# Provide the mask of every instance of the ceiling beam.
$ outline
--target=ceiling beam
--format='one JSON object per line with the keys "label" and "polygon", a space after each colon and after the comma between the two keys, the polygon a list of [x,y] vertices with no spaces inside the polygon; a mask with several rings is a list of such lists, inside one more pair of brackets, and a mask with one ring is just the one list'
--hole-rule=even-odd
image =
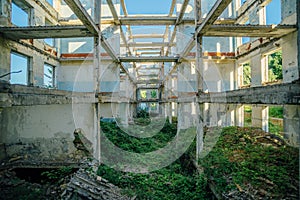
{"label": "ceiling beam", "polygon": [[112,0],[106,0],[109,7],[112,15],[114,19],[114,21],[116,24],[120,24],[119,18],[115,8],[114,4]]}
{"label": "ceiling beam", "polygon": [[297,30],[297,27],[294,25],[276,25],[278,26],[272,25],[242,25],[237,24],[233,25],[213,25],[205,32],[204,36],[223,37],[257,37],[261,38],[266,37],[271,37],[276,38],[281,37]]}
{"label": "ceiling beam", "polygon": [[213,7],[212,8],[209,12],[207,16],[198,27],[195,32],[194,36],[190,39],[188,43],[180,55],[178,59],[178,61],[171,69],[167,75],[163,79],[161,84],[167,80],[168,76],[170,76],[175,70],[179,64],[180,63],[181,63],[186,56],[192,49],[195,45],[195,41],[199,34],[202,34],[206,32],[209,28],[217,19],[231,2],[233,1],[231,0],[217,0]]}
{"label": "ceiling beam", "polygon": [[98,33],[100,30],[98,26],[96,25],[91,17],[87,12],[80,2],[79,0],[65,0],[66,3],[74,13],[88,30],[93,34],[98,35]]}
{"label": "ceiling beam", "polygon": [[[170,44],[171,43],[175,40],[177,27],[179,24],[180,23],[182,22],[184,14],[186,10],[187,6],[189,2],[189,0],[185,0],[182,5],[179,15],[176,20],[174,29],[173,30],[172,35],[170,40]],[[169,45],[166,51],[166,54],[164,55],[168,56],[169,52],[170,54],[171,45]]]}
{"label": "ceiling beam", "polygon": [[182,4],[180,12],[176,20],[175,25],[175,26],[179,24],[179,22],[180,24],[182,20],[184,15],[189,2],[189,0],[184,0],[183,4]]}
{"label": "ceiling beam", "polygon": [[185,48],[182,52],[179,57],[180,57],[178,61],[181,62],[182,62],[184,58],[192,49],[195,45],[195,41],[198,36],[200,35],[204,35],[204,34],[209,28],[217,19],[231,2],[233,1],[231,0],[217,0],[216,2],[210,11],[207,16],[198,27],[195,32],[194,36],[190,39]]}
{"label": "ceiling beam", "polygon": [[[0,33],[5,37],[13,40],[22,39],[33,39],[56,38],[85,37],[92,37],[94,36],[86,27],[81,25],[82,26],[43,26],[21,27],[0,27]],[[203,36],[226,37],[274,37],[278,38],[297,30],[297,27],[294,25],[251,25],[229,24],[231,25],[213,24],[207,31]],[[130,47],[135,47],[136,50],[159,50],[162,46],[164,47],[169,43],[164,42],[162,43],[130,43]],[[121,46],[126,46],[124,33],[122,34],[123,30],[121,30],[121,36],[124,42]],[[152,48],[148,46],[153,45]]]}
{"label": "ceiling beam", "polygon": [[[177,20],[177,17],[173,17],[165,16],[161,15],[163,16],[132,16],[120,17],[119,19],[121,24],[124,25],[159,25],[163,26],[168,25],[175,25]],[[180,22],[184,23],[189,24],[194,24],[194,20],[190,19],[186,19],[188,20],[183,20]]]}
{"label": "ceiling beam", "polygon": [[[168,42],[132,42],[127,44],[129,45],[127,46],[132,47],[161,47],[168,46],[169,44]],[[122,44],[121,43],[121,47],[123,47],[126,45]],[[173,46],[176,44],[174,43],[171,44]]]}
{"label": "ceiling beam", "polygon": [[121,57],[118,59],[122,62],[177,62],[178,58],[177,57],[173,57],[157,56],[153,56],[145,57],[147,56],[143,56],[139,57]]}
{"label": "ceiling beam", "polygon": [[133,39],[140,38],[162,38],[165,36],[162,34],[155,34],[151,33],[153,34],[136,34],[129,37],[130,38],[135,38]]}

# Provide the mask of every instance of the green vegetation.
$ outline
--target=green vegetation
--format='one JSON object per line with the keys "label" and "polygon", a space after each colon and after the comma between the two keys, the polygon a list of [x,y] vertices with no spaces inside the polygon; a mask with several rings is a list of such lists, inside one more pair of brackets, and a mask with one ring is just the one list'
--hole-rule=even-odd
{"label": "green vegetation", "polygon": [[268,56],[269,76],[269,81],[273,82],[274,81],[283,79],[282,66],[282,51],[278,51],[273,53]]}
{"label": "green vegetation", "polygon": [[[270,106],[269,109],[269,132],[270,132],[277,135],[282,137],[281,134],[283,131],[283,124],[281,123],[274,123],[277,122],[273,120],[283,120],[283,107],[281,106]],[[271,119],[274,118],[276,119]]]}
{"label": "green vegetation", "polygon": [[244,126],[247,127],[251,127],[252,125],[252,116],[251,118],[252,114],[252,107],[248,105],[244,105]]}
{"label": "green vegetation", "polygon": [[[194,165],[196,143],[194,141],[187,151],[171,165],[153,172],[142,174],[121,172],[104,165],[99,166],[97,174],[108,180],[112,183],[124,189],[124,193],[130,196],[135,196],[139,199],[212,199],[213,194],[223,199],[224,197],[246,199],[299,199],[299,153],[298,149],[285,145],[285,142],[274,134],[266,133],[260,129],[256,128],[226,127],[228,128],[213,128],[205,129],[204,136],[204,149],[208,154],[204,154],[198,162],[199,166],[198,171]],[[118,128],[116,124],[108,123],[101,123],[102,128],[110,141],[122,149],[130,152],[145,153],[150,152],[163,147],[169,143],[175,136],[177,131],[176,124],[170,124],[167,119],[164,128],[157,134],[150,138],[136,138],[127,134]],[[271,116],[280,116],[282,113],[282,108],[278,107],[270,107]],[[245,113],[252,114],[251,106],[245,106]],[[140,118],[140,121],[147,120]]]}
{"label": "green vegetation", "polygon": [[243,85],[250,85],[251,83],[251,68],[249,63],[245,63],[244,65],[243,63]]}
{"label": "green vegetation", "polygon": [[283,118],[283,107],[281,106],[270,106],[269,109],[269,117],[279,118]]}
{"label": "green vegetation", "polygon": [[[165,124],[161,131],[150,138],[140,138],[128,135],[127,133],[120,129],[120,127],[116,124],[101,122],[101,129],[108,139],[114,143],[116,145],[126,151],[136,152],[137,153],[141,153],[150,152],[163,147],[176,135],[177,129],[176,124],[171,124],[166,120]],[[137,121],[142,124],[143,124],[143,119],[147,124],[148,120],[148,119],[139,118],[134,120]],[[139,131],[138,128],[141,128],[141,131],[148,131],[143,129],[143,127],[136,127],[134,131]],[[150,131],[152,130],[147,130]]]}
{"label": "green vegetation", "polygon": [[[128,173],[114,170],[104,165],[101,165],[98,170],[97,174],[108,180],[114,184],[124,189],[125,194],[132,196],[137,196],[137,199],[155,199],[159,200],[164,199],[208,199],[208,194],[206,186],[206,180],[202,175],[198,175],[192,162],[191,156],[193,156],[195,148],[195,141],[186,153],[169,166],[156,171],[144,174]],[[166,122],[162,130],[154,136],[150,138],[136,138],[128,135],[118,128],[115,124],[103,123],[101,124],[103,131],[109,139],[112,142],[119,147],[127,151],[140,153],[144,153],[156,150],[163,147],[173,139],[177,131],[177,124],[170,124],[167,119]]]}
{"label": "green vegetation", "polygon": [[283,198],[295,199],[299,198],[298,188],[299,184],[299,152],[297,148],[282,145],[277,143],[276,140],[267,139],[268,134],[257,128],[249,128],[227,127],[222,130],[221,136],[211,152],[204,159],[200,160],[200,164],[204,169],[205,177],[209,177],[208,183],[215,188],[216,193],[221,194],[228,194],[237,191],[238,193],[251,194],[254,199],[261,197],[264,199],[285,199]]}

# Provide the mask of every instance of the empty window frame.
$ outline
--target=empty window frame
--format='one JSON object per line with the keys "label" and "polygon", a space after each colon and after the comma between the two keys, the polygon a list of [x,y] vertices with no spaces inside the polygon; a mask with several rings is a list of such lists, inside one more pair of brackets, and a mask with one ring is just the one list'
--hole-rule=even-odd
{"label": "empty window frame", "polygon": [[252,127],[252,106],[250,105],[244,105],[244,113],[243,111],[244,115],[244,127]]}
{"label": "empty window frame", "polygon": [[282,66],[282,53],[281,49],[280,49],[273,51],[263,55],[262,59],[262,63],[263,83],[274,83],[276,82],[281,83],[279,82],[283,79]]}
{"label": "empty window frame", "polygon": [[43,81],[44,81],[43,85],[48,88],[52,88],[55,87],[55,67],[46,63],[44,65],[44,74]]}
{"label": "empty window frame", "polygon": [[29,81],[29,61],[29,57],[15,52],[11,52],[11,61],[10,74],[10,83],[13,84],[17,84],[28,85]]}
{"label": "empty window frame", "polygon": [[268,117],[269,132],[283,137],[284,128],[283,123],[283,106],[279,105],[277,107],[277,105],[275,106],[269,106],[269,119]]}
{"label": "empty window frame", "polygon": [[22,1],[15,1],[17,2],[12,2],[12,7],[11,20],[12,24],[16,25],[17,26],[26,26],[30,25],[30,7],[26,5],[26,3]]}
{"label": "empty window frame", "polygon": [[249,87],[251,84],[251,71],[250,62],[247,62],[240,64],[238,72],[238,81],[239,79],[238,83],[239,88],[244,87]]}
{"label": "empty window frame", "polygon": [[279,24],[281,21],[281,0],[272,0],[266,7],[266,24]]}

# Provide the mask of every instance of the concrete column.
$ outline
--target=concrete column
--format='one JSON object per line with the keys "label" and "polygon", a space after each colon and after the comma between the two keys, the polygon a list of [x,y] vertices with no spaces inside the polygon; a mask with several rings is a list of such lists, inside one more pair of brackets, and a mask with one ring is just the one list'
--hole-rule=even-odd
{"label": "concrete column", "polygon": [[188,128],[197,126],[198,122],[197,109],[196,103],[194,102],[182,102],[178,103],[178,129],[186,129]]}
{"label": "concrete column", "polygon": [[227,104],[226,107],[226,122],[225,126],[234,126],[235,124],[235,105],[231,104]]}
{"label": "concrete column", "polygon": [[129,105],[126,101],[125,103],[120,103],[119,106],[119,116],[121,120],[121,124],[126,126],[127,124],[128,126],[129,110]]}
{"label": "concrete column", "polygon": [[261,59],[261,55],[259,54],[251,58],[250,64],[251,70],[251,87],[260,86],[261,86],[263,80],[262,79],[262,72]]}
{"label": "concrete column", "polygon": [[244,106],[239,104],[237,104],[235,108],[235,125],[238,126],[243,127],[244,125]]}
{"label": "concrete column", "polygon": [[267,132],[268,132],[268,108],[267,106],[257,105],[252,105],[252,126],[254,127],[258,127]]}
{"label": "concrete column", "polygon": [[300,106],[298,105],[284,105],[284,116],[283,120],[284,126],[284,137],[292,146],[296,146],[299,147],[299,143],[300,143],[299,139],[300,129]]}
{"label": "concrete column", "polygon": [[282,38],[282,63],[283,77],[283,81],[284,83],[288,83],[299,79],[299,64],[300,60],[299,55],[300,55],[299,51],[300,47],[296,44],[299,43],[299,36],[296,35],[300,33],[294,32]]}
{"label": "concrete column", "polygon": [[201,151],[202,152],[204,144],[203,143],[203,136],[204,134],[203,130],[204,124],[204,104],[200,104],[199,103],[198,108],[199,116],[198,114],[199,120],[197,129],[196,144],[196,159],[198,160],[200,156]]}

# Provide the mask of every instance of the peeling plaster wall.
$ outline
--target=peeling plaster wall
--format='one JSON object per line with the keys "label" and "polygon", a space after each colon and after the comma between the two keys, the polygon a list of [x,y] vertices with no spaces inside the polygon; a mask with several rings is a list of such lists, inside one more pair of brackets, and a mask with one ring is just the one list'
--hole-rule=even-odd
{"label": "peeling plaster wall", "polygon": [[25,106],[23,106],[4,108],[1,113],[1,118],[0,130],[1,128],[0,144],[5,144],[6,154],[7,158],[22,156],[25,161],[26,159],[33,160],[38,159],[44,161],[60,161],[76,159],[76,150],[73,143],[74,138],[73,133],[76,128],[80,128],[84,131],[85,135],[94,145],[94,151],[96,144],[96,136],[94,130],[94,121],[93,106],[89,104],[78,104],[74,105],[68,104],[62,105]]}
{"label": "peeling plaster wall", "polygon": [[86,61],[72,61],[62,62],[61,65],[57,73],[58,74],[57,81],[58,89],[70,91],[83,92],[93,92],[94,90],[93,75],[94,72],[93,63],[90,59]]}

